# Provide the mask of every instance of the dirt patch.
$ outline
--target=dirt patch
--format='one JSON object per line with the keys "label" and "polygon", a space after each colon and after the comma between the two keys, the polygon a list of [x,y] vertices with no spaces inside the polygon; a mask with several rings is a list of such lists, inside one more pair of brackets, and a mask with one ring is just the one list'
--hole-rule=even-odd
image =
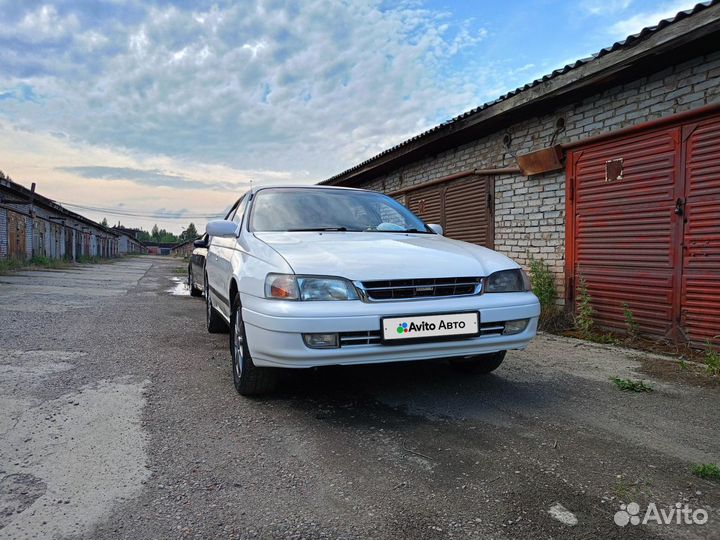
{"label": "dirt patch", "polygon": [[692,386],[697,387],[720,389],[720,380],[717,375],[713,376],[708,374],[704,365],[693,362],[681,360],[662,359],[657,357],[638,357],[641,366],[637,371],[658,379],[669,382],[677,383],[678,382]]}
{"label": "dirt patch", "polygon": [[4,528],[11,521],[13,514],[20,514],[28,508],[40,497],[46,492],[47,487],[45,482],[30,474],[11,474],[0,478],[0,529]]}

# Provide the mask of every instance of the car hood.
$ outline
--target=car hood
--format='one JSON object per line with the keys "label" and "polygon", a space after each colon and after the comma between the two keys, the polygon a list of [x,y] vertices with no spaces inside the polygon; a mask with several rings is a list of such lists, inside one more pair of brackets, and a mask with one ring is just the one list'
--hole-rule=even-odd
{"label": "car hood", "polygon": [[296,274],[330,275],[343,277],[353,280],[409,279],[419,278],[485,276],[497,270],[517,268],[517,264],[510,259],[487,248],[446,238],[438,235],[420,234],[345,232],[256,232],[255,237],[276,250],[289,264]]}

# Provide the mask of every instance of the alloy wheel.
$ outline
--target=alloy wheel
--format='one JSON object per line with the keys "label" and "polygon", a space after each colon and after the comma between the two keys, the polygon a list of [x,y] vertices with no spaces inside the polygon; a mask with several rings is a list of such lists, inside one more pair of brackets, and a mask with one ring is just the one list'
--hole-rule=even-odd
{"label": "alloy wheel", "polygon": [[209,324],[211,319],[212,313],[212,306],[210,296],[208,292],[207,291],[207,285],[206,288],[206,316],[208,324]]}
{"label": "alloy wheel", "polygon": [[233,361],[235,373],[238,380],[242,377],[242,365],[244,357],[244,333],[241,319],[236,312],[234,319],[233,336]]}

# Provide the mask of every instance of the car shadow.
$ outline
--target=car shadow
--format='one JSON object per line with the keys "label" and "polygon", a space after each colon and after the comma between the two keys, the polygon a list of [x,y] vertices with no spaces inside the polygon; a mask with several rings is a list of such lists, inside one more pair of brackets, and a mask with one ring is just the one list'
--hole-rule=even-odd
{"label": "car shadow", "polygon": [[[382,410],[386,414],[390,409],[403,416],[406,422],[411,416],[454,419],[471,417],[496,420],[505,424],[512,410],[538,411],[562,406],[562,386],[565,382],[544,379],[536,380],[517,376],[517,371],[504,372],[502,367],[492,374],[465,373],[458,371],[444,361],[421,361],[357,366],[331,366],[306,370],[289,370],[282,372],[276,393],[261,399],[284,403],[289,407],[313,410],[321,417],[340,416],[338,412],[363,410],[366,419],[372,423],[373,410]],[[353,418],[354,423],[361,422],[363,418]]]}

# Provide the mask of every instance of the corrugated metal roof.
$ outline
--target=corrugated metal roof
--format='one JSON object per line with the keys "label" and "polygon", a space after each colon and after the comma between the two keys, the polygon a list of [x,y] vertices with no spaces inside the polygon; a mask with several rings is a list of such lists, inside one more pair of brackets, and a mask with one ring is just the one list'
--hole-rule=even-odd
{"label": "corrugated metal roof", "polygon": [[[67,216],[67,217],[87,224],[98,229],[111,234],[117,237],[119,233],[88,218],[67,209],[58,203],[36,192],[32,193],[30,189],[12,180],[9,176],[0,177],[0,188],[16,194],[27,200],[28,205],[32,197],[33,204],[43,206],[48,209]],[[1,203],[3,198],[0,198]]]}
{"label": "corrugated metal roof", "polygon": [[710,1],[696,4],[693,8],[679,12],[672,18],[662,20],[656,25],[643,28],[640,32],[629,36],[625,39],[603,49],[589,57],[578,60],[561,68],[557,69],[546,75],[480,106],[465,112],[382,152],[332,177],[320,182],[322,184],[331,183],[335,180],[362,167],[411,143],[421,139],[461,120],[462,120],[538,85],[586,64],[615,51],[631,47],[659,31],[673,24],[715,5],[720,4],[720,0],[712,0]]}

